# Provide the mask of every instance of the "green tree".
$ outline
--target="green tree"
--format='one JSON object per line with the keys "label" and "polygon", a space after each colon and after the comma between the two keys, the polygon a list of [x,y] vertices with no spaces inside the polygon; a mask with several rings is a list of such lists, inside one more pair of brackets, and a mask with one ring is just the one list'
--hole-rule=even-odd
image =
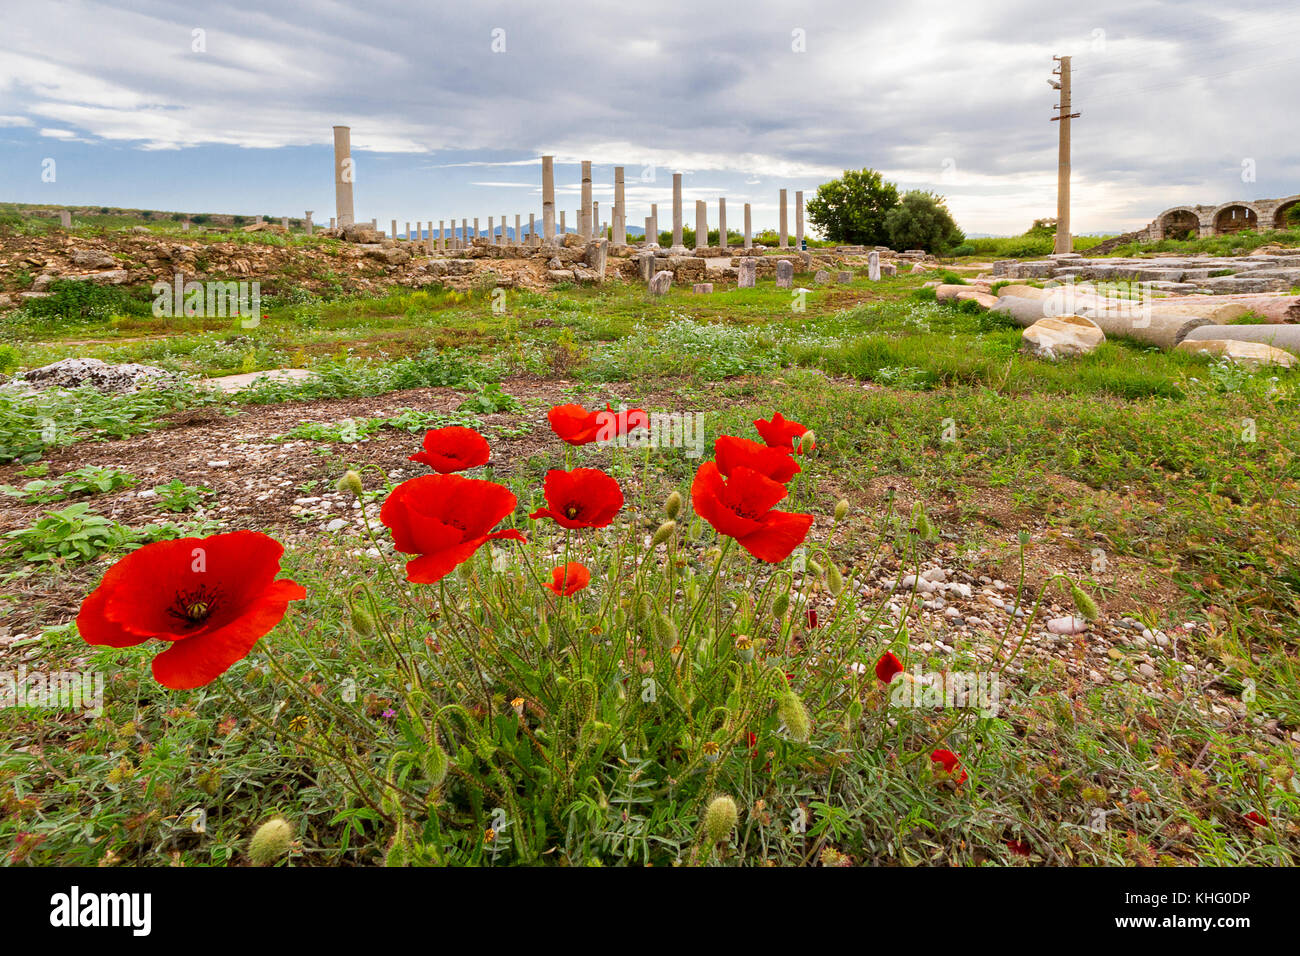
{"label": "green tree", "polygon": [[830,240],[849,244],[882,245],[887,241],[885,217],[899,202],[897,186],[884,181],[880,173],[869,168],[858,171],[846,170],[841,178],[821,185],[807,204],[808,219],[819,233]]}
{"label": "green tree", "polygon": [[885,223],[890,246],[896,250],[921,249],[934,254],[944,254],[964,241],[965,237],[946,208],[944,198],[922,190],[913,190],[904,195],[898,205],[887,213]]}

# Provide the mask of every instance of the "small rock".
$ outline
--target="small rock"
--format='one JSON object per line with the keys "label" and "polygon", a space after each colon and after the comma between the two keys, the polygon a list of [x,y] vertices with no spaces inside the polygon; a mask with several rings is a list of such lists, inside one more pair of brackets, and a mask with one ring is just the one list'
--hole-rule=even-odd
{"label": "small rock", "polygon": [[1047,622],[1047,629],[1052,633],[1062,635],[1069,635],[1083,633],[1087,628],[1087,622],[1082,618],[1066,616],[1052,619]]}

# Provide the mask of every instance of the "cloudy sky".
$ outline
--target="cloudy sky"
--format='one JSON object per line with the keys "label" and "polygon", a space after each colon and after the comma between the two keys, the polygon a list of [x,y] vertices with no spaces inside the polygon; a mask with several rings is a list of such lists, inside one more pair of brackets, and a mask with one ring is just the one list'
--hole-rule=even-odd
{"label": "cloudy sky", "polygon": [[[752,202],[756,228],[775,224],[779,188],[812,190],[846,168],[874,167],[902,187],[940,191],[968,233],[1014,234],[1056,209],[1056,93],[1047,85],[1055,54],[1074,57],[1074,226],[1078,233],[1138,227],[1168,206],[1300,194],[1300,4],[1295,0],[1093,0],[1066,14],[1045,0],[685,2],[450,2],[446,0],[230,0],[101,3],[84,0],[0,0],[0,200],[272,215],[333,216],[332,125],[352,126],[358,218],[413,220],[540,213],[540,154],[556,155],[559,204],[574,223],[581,158],[595,161],[595,199],[612,204],[613,165],[627,167],[629,224],[640,224],[655,201],[667,226],[673,171],[683,172],[689,224],[694,200],[726,198],[734,227],[743,202]],[[54,182],[41,177],[54,159]]]}

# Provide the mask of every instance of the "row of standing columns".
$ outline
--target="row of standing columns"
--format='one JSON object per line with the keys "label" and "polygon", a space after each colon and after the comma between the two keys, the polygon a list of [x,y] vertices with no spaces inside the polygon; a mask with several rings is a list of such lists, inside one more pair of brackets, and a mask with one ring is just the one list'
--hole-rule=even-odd
{"label": "row of standing columns", "polygon": [[[612,227],[611,237],[615,245],[626,245],[625,167],[614,167],[614,204],[609,224],[601,223],[598,203],[593,199],[592,161],[581,161],[581,205],[577,212],[578,233],[584,240],[606,235],[607,227]],[[353,198],[354,167],[350,151],[350,127],[336,125],[334,129],[336,217],[330,220],[331,230],[355,224]],[[542,156],[542,241],[552,241],[557,234],[553,156]],[[451,236],[446,235],[444,221],[440,220],[436,240],[429,220],[429,244],[441,251],[466,245],[479,236],[479,219],[474,219],[473,234],[469,230],[469,220],[462,217],[460,238],[456,238],[455,219],[451,220]],[[672,252],[686,252],[683,242],[682,173],[673,173]],[[696,201],[695,248],[706,248],[708,235],[706,202]],[[778,247],[789,248],[786,189],[780,189]],[[802,248],[804,236],[803,191],[795,191],[795,246]],[[645,242],[658,246],[659,228],[657,204],[651,204],[651,214],[645,220]],[[719,245],[724,250],[729,248],[725,198],[718,200]],[[747,249],[753,246],[751,207],[747,202],[744,206],[743,246]],[[537,238],[535,216],[530,213],[528,235],[530,243]],[[520,241],[522,218],[515,214],[515,242]],[[559,210],[559,234],[567,232],[564,210]],[[493,217],[489,217],[488,237],[495,243],[496,230]],[[507,224],[505,215],[501,218],[500,242],[505,243]],[[421,223],[417,222],[415,239],[423,238]],[[391,220],[392,236],[397,237],[397,220]],[[411,224],[406,224],[406,237],[411,239]],[[311,233],[311,216],[308,212],[307,232]]]}

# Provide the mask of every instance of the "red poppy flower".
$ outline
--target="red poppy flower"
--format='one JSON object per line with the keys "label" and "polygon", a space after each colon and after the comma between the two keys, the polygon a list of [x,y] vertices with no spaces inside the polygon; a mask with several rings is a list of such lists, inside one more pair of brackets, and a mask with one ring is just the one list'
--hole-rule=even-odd
{"label": "red poppy flower", "polygon": [[1012,840],[1008,840],[1004,843],[1014,855],[1025,857],[1031,856],[1031,848],[1029,843],[1025,841]]}
{"label": "red poppy flower", "polygon": [[579,404],[568,404],[551,407],[547,417],[552,429],[559,438],[569,444],[579,446],[599,440],[607,441],[637,428],[649,428],[649,417],[643,409],[622,410],[616,413],[608,403],[606,410],[589,411]]}
{"label": "red poppy flower", "polygon": [[957,784],[963,783],[967,778],[967,773],[961,766],[959,759],[954,753],[945,749],[935,749],[931,755],[931,760],[942,766],[943,770],[954,777]]}
{"label": "red poppy flower", "polygon": [[[768,446],[792,452],[796,450],[795,442],[808,433],[809,429],[799,423],[786,419],[777,411],[770,421],[758,419],[753,422],[760,435]],[[815,443],[807,449],[799,446],[798,451],[811,450]]]}
{"label": "red poppy flower", "polygon": [[806,622],[808,629],[815,629],[818,625],[819,618],[815,609],[808,609],[806,612]]}
{"label": "red poppy flower", "polygon": [[698,469],[692,485],[692,506],[719,533],[733,538],[756,558],[771,563],[783,561],[803,542],[812,523],[812,516],[771,510],[788,494],[783,485],[745,466],[736,466],[731,476],[724,479],[715,462],[706,462]]}
{"label": "red poppy flower", "polygon": [[203,537],[190,537],[148,544],[117,561],[83,603],[77,618],[78,631],[88,644],[116,647],[136,646],[152,638],[172,643],[152,661],[153,674],[160,684],[173,689],[187,689],[206,685],[248,654],[256,642],[284,617],[289,601],[305,599],[307,591],[289,579],[276,580],[284,547],[268,535],[246,530]]}
{"label": "red poppy flower", "polygon": [[618,436],[624,435],[639,429],[649,429],[649,415],[642,409],[628,409],[621,407],[616,413],[608,403],[606,410],[594,412],[598,426],[597,441],[609,441]]}
{"label": "red poppy flower", "polygon": [[875,670],[876,675],[880,681],[886,684],[890,684],[894,676],[904,671],[900,661],[892,652],[885,652],[876,663]]}
{"label": "red poppy flower", "polygon": [[420,462],[427,465],[435,471],[443,474],[463,471],[486,463],[490,456],[489,446],[485,438],[473,429],[459,426],[451,426],[427,431],[423,441],[423,451],[410,456],[409,460]]}
{"label": "red poppy flower", "polygon": [[780,449],[746,439],[730,436],[720,436],[715,442],[715,459],[719,470],[724,477],[730,477],[735,467],[749,467],[770,479],[784,484],[790,481],[802,469],[792,456]]}
{"label": "red poppy flower", "polygon": [[552,582],[541,585],[562,597],[570,596],[583,589],[589,585],[591,577],[589,569],[584,565],[578,562],[570,562],[563,566],[552,569]]}
{"label": "red poppy flower", "polygon": [[435,583],[470,557],[488,540],[505,539],[523,542],[527,539],[517,530],[490,531],[515,509],[517,499],[509,489],[493,482],[448,474],[421,476],[402,483],[393,489],[381,508],[380,521],[391,530],[395,548],[400,552],[419,555],[406,563],[407,579],[416,583]]}
{"label": "red poppy flower", "polygon": [[571,471],[549,470],[544,481],[544,494],[548,507],[539,509],[530,515],[531,519],[550,518],[567,529],[600,528],[609,525],[624,503],[624,496],[617,481],[599,469],[578,468]]}
{"label": "red poppy flower", "polygon": [[1269,826],[1269,821],[1267,817],[1255,811],[1251,811],[1243,816],[1243,820],[1257,828]]}

